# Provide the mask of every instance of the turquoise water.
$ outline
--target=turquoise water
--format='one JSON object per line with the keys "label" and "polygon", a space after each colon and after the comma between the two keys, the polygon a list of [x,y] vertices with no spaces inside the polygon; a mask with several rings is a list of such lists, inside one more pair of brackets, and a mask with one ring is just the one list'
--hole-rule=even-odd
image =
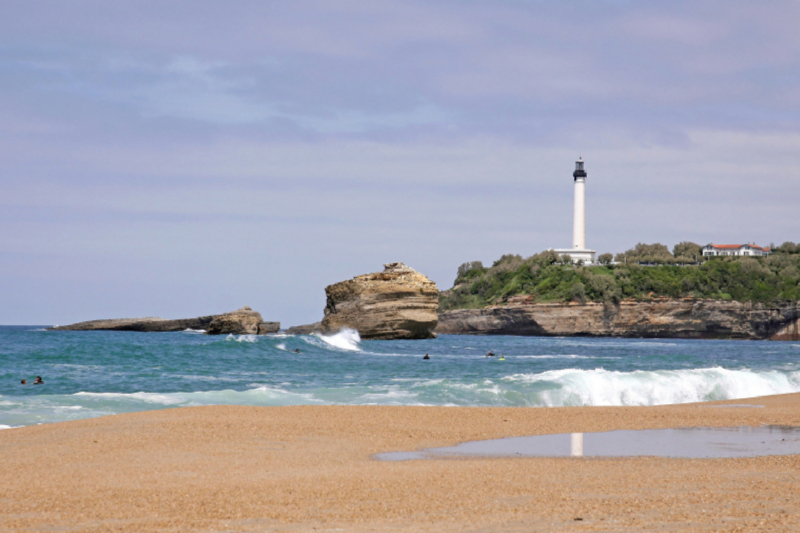
{"label": "turquoise water", "polygon": [[[800,391],[800,343],[782,342],[665,340],[581,338],[443,336],[425,341],[360,341],[355,331],[329,336],[207,336],[197,332],[165,333],[109,332],[49,332],[40,327],[4,327],[0,327],[0,427],[11,427],[178,406],[221,404],[262,405],[334,404],[498,406],[649,405],[738,398]],[[45,385],[19,385],[23,377],[31,383],[37,374],[43,377]],[[488,350],[505,355],[505,361],[483,356]],[[425,353],[431,354],[431,361],[421,360]]]}

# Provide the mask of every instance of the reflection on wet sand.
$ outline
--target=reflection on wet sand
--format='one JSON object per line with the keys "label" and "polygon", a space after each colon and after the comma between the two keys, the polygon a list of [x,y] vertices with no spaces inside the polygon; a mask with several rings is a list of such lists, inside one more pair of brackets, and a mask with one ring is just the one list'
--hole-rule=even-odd
{"label": "reflection on wet sand", "polygon": [[595,433],[579,433],[516,437],[492,440],[467,442],[453,447],[434,448],[420,451],[383,453],[375,456],[378,460],[397,461],[419,459],[439,459],[449,457],[529,456],[616,457],[653,456],[683,458],[725,458],[800,454],[800,428],[785,426],[766,426],[756,427],[742,426],[717,428],[681,428],[646,430],[625,430]]}

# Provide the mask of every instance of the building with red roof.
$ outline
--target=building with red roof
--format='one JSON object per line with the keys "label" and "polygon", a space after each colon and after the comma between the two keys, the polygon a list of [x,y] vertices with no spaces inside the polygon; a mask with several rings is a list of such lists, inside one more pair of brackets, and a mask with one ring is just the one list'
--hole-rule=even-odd
{"label": "building with red roof", "polygon": [[754,244],[708,244],[702,248],[702,254],[704,257],[723,256],[765,256],[771,254],[771,249],[758,246]]}

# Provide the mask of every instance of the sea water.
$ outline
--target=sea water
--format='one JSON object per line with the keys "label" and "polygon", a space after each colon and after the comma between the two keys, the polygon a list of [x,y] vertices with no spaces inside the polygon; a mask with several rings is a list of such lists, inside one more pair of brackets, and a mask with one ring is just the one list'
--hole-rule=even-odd
{"label": "sea water", "polygon": [[[21,426],[172,407],[223,404],[273,406],[302,404],[488,406],[652,405],[743,398],[800,391],[800,342],[584,338],[440,335],[437,339],[417,341],[361,341],[354,330],[332,335],[209,336],[196,331],[170,333],[45,331],[44,327],[0,326],[0,428]],[[31,385],[37,374],[43,377],[44,385]],[[504,360],[484,355],[489,351],[506,356]],[[428,352],[430,360],[421,359]]]}

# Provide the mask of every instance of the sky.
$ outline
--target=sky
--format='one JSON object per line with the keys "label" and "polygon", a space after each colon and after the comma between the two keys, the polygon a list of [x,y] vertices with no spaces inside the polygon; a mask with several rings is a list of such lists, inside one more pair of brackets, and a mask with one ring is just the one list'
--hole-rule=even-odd
{"label": "sky", "polygon": [[800,0],[639,1],[617,0],[237,1],[0,0],[0,324],[61,324],[99,318],[154,316],[178,318],[225,312],[247,305],[286,327],[322,319],[326,286],[401,260],[449,289],[461,262],[480,260],[487,264],[507,253],[529,256],[548,248],[571,247],[574,160],[586,160],[586,246],[601,252],[622,252],[638,243],[777,243],[800,238]]}

